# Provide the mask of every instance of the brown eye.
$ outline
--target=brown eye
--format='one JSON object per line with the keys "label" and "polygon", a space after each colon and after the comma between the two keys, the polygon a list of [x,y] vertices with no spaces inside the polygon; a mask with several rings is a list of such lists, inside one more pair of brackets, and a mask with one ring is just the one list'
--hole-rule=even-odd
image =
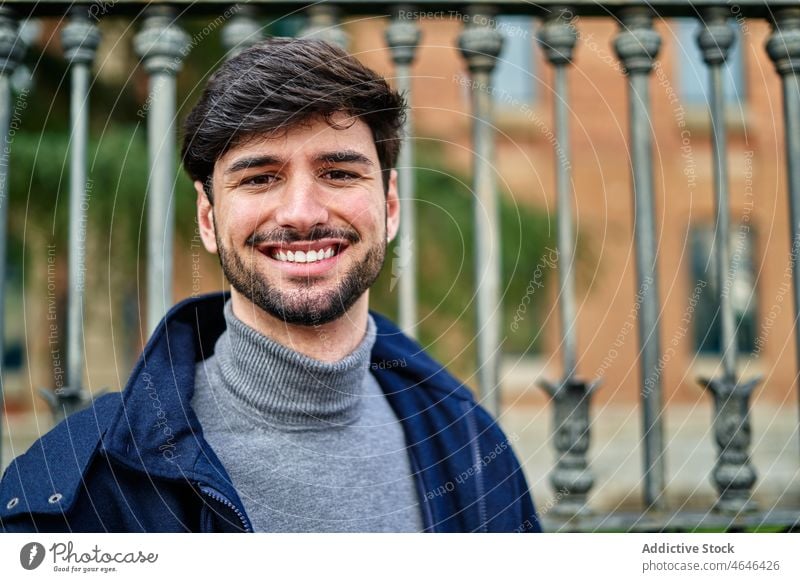
{"label": "brown eye", "polygon": [[322,175],[325,177],[332,180],[341,182],[345,182],[353,180],[359,177],[354,173],[342,170],[328,170]]}
{"label": "brown eye", "polygon": [[241,184],[247,186],[247,185],[258,186],[272,185],[277,178],[273,175],[265,174],[263,175],[258,175],[247,178],[242,181]]}

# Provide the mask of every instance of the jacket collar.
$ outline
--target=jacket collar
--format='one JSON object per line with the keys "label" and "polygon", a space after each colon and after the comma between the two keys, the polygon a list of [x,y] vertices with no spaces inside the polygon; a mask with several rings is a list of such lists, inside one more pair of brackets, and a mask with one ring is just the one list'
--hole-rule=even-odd
{"label": "jacket collar", "polygon": [[[226,328],[223,309],[230,293],[214,293],[184,300],[169,310],[148,341],[123,391],[121,404],[104,440],[105,450],[121,463],[160,478],[208,483],[233,498],[237,497],[226,471],[202,435],[202,427],[189,403],[193,397],[195,365],[212,354],[216,341]],[[414,447],[427,437],[425,431],[410,430],[408,413],[413,404],[409,392],[422,382],[441,393],[434,400],[455,395],[465,401],[472,401],[471,394],[385,317],[371,311],[377,327],[377,338],[371,354],[371,369],[404,426],[409,446]]]}
{"label": "jacket collar", "polygon": [[216,340],[225,328],[223,309],[227,294],[218,293],[184,300],[171,308],[155,329],[129,377],[116,418],[112,422],[104,444],[107,451],[119,461],[156,477],[217,483],[225,474],[221,464],[203,439],[201,426],[189,404],[194,390],[194,365],[211,354]]}

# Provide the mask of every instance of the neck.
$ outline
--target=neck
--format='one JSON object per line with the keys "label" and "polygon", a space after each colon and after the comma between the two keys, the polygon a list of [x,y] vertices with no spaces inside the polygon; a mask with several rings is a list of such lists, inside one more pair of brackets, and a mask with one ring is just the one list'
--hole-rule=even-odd
{"label": "neck", "polygon": [[369,291],[365,292],[345,314],[330,323],[308,326],[290,324],[267,313],[232,288],[231,297],[233,313],[241,321],[274,341],[299,353],[318,360],[328,362],[339,361],[353,351],[363,339],[367,325]]}

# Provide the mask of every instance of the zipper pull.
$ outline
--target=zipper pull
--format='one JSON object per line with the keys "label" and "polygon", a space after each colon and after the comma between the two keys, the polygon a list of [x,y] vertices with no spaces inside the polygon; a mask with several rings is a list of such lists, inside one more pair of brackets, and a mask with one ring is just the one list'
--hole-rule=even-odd
{"label": "zipper pull", "polygon": [[209,486],[198,483],[198,487],[203,494],[220,503],[235,513],[242,525],[242,529],[247,533],[253,533],[252,525],[243,510],[241,510],[232,502],[220,492]]}

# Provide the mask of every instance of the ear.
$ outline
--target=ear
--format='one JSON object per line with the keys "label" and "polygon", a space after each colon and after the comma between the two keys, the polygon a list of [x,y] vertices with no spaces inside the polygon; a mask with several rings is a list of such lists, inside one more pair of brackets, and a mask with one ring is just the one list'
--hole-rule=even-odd
{"label": "ear", "polygon": [[390,173],[390,178],[386,198],[387,234],[389,241],[394,239],[399,229],[400,213],[400,206],[397,185],[397,171],[393,168]]}
{"label": "ear", "polygon": [[202,182],[196,180],[193,185],[197,193],[197,221],[201,238],[207,251],[216,255],[218,249],[216,241],[214,219],[214,209],[205,192]]}

